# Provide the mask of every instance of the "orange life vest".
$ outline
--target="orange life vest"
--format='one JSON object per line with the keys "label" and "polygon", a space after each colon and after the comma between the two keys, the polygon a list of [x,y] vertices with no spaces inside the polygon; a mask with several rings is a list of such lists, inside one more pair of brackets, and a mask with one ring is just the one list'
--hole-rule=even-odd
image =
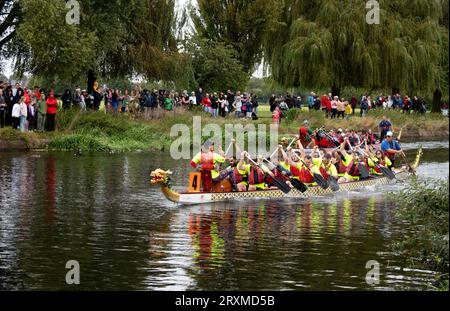
{"label": "orange life vest", "polygon": [[309,184],[314,182],[314,178],[309,170],[303,166],[302,166],[299,177],[301,182]]}
{"label": "orange life vest", "polygon": [[214,157],[213,153],[209,152],[207,153],[202,153],[201,156],[200,164],[202,165],[202,170],[205,170],[210,171],[215,169],[214,162]]}

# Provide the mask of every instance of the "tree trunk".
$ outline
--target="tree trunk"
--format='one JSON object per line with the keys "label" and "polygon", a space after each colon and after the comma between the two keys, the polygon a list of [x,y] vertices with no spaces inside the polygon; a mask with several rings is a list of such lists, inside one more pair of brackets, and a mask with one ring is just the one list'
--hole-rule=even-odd
{"label": "tree trunk", "polygon": [[95,74],[93,70],[89,70],[87,76],[87,90],[88,94],[92,94],[93,93],[93,89],[96,78]]}
{"label": "tree trunk", "polygon": [[335,97],[333,96],[338,96],[340,99],[340,87],[337,87],[335,83],[334,83],[331,90],[332,96]]}
{"label": "tree trunk", "polygon": [[432,105],[431,112],[440,113],[441,111],[441,106],[442,92],[439,90],[441,89],[436,89],[433,94],[433,100]]}

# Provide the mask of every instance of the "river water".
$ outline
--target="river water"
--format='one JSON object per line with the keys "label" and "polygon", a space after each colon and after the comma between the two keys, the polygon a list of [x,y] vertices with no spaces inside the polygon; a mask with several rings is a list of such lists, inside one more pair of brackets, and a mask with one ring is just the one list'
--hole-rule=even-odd
{"label": "river water", "polygon": [[[427,289],[434,276],[434,272],[407,268],[403,259],[393,253],[389,245],[412,232],[410,227],[394,217],[395,204],[386,196],[386,192],[397,192],[402,185],[394,185],[381,189],[371,189],[308,201],[287,200],[220,203],[186,207],[179,207],[167,201],[156,187],[149,185],[149,171],[159,167],[173,170],[176,189],[187,183],[188,163],[175,163],[163,153],[98,154],[76,156],[71,153],[0,153],[0,289],[7,290],[307,290],[406,290]],[[422,143],[425,147],[423,160],[418,172],[421,176],[448,178],[449,140]],[[80,286],[66,285],[65,278],[68,271],[65,266],[68,260],[77,260],[80,266]],[[376,260],[380,265],[380,284],[372,285],[366,284],[366,262]],[[417,143],[404,144],[412,161],[415,156]]]}

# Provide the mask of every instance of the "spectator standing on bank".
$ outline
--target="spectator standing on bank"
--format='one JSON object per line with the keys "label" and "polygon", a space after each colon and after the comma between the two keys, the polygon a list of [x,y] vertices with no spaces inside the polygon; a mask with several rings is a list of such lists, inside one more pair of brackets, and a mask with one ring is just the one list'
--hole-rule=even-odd
{"label": "spectator standing on bank", "polygon": [[242,107],[243,104],[242,103],[241,97],[239,95],[235,97],[235,101],[233,102],[232,107],[234,108],[235,112],[235,116],[236,118],[240,118],[241,117]]}
{"label": "spectator standing on bank", "polygon": [[20,115],[20,125],[19,125],[21,133],[26,131],[26,122],[28,113],[28,109],[26,104],[25,101],[25,96],[22,96],[19,103]]}
{"label": "spectator standing on bank", "polygon": [[39,101],[37,103],[37,110],[38,114],[37,125],[37,131],[40,132],[44,132],[46,123],[47,107],[46,101],[45,94],[41,94]]}
{"label": "spectator standing on bank", "polygon": [[352,114],[353,115],[355,115],[355,111],[357,106],[357,100],[355,96],[353,95],[351,99],[350,106],[351,104]]}
{"label": "spectator standing on bank", "polygon": [[47,131],[55,131],[56,125],[56,116],[58,105],[57,99],[55,97],[54,90],[51,90],[46,102],[47,106]]}
{"label": "spectator standing on bank", "polygon": [[6,116],[7,106],[5,98],[3,95],[3,91],[4,90],[0,89],[0,128],[4,128],[6,125]]}
{"label": "spectator standing on bank", "polygon": [[12,114],[12,128],[17,130],[19,128],[20,122],[20,106],[18,102],[17,102],[13,105]]}

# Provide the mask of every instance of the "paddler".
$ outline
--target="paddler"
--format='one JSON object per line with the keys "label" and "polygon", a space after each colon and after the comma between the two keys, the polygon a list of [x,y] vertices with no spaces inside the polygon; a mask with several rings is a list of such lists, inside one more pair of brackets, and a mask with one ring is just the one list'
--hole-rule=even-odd
{"label": "paddler", "polygon": [[347,152],[345,148],[348,143],[348,138],[346,137],[341,145],[340,150],[332,152],[333,163],[335,166],[337,170],[338,174],[339,177],[343,177],[345,175],[348,166],[352,160],[352,158]]}
{"label": "paddler", "polygon": [[204,187],[203,191],[207,192],[211,190],[211,185],[209,182],[209,176],[208,172],[210,172],[212,182],[219,182],[227,178],[229,178],[232,185],[232,191],[238,191],[234,175],[233,169],[230,165],[227,169],[220,171],[220,164],[225,163],[225,158],[224,153],[220,147],[219,150],[220,154],[214,153],[214,142],[210,141],[206,141],[203,146],[201,152],[199,153],[192,159],[191,164],[192,167],[201,171],[202,173],[202,178]]}
{"label": "paddler", "polygon": [[386,134],[386,137],[381,144],[381,149],[385,156],[387,156],[391,162],[391,166],[387,166],[391,169],[395,164],[396,156],[403,153],[403,151],[400,146],[398,142],[399,141],[394,140],[392,131],[388,131]]}
{"label": "paddler", "polygon": [[246,164],[244,160],[249,155],[245,151],[241,153],[241,158],[237,167],[241,171],[245,171],[248,177],[248,191],[264,190],[266,189],[265,180],[265,175],[262,169],[257,165],[264,165],[262,162],[262,156],[257,158],[254,164],[251,160],[249,164]]}
{"label": "paddler", "polygon": [[322,155],[320,151],[319,153],[319,157],[315,158],[313,158],[313,162],[319,169],[321,175],[327,180],[328,180],[330,175],[337,179],[336,180],[339,178],[337,170],[335,166],[332,161],[332,155],[327,153],[323,154]]}
{"label": "paddler", "polygon": [[[381,176],[384,174],[379,166],[389,167],[388,168],[392,166],[392,163],[387,156],[385,156],[381,150],[376,150],[374,155],[371,151],[367,145],[367,141],[366,144],[366,152],[369,156],[368,160],[368,164],[370,168],[370,171],[372,175]],[[375,164],[376,163],[380,166],[375,165]]]}
{"label": "paddler", "polygon": [[311,137],[314,133],[309,127],[309,121],[307,120],[305,120],[302,127],[300,127],[299,132],[299,141],[297,141],[297,148],[299,148],[299,144],[303,144],[301,145],[305,148],[312,148],[310,147],[314,146],[314,142],[311,138]]}
{"label": "paddler", "polygon": [[341,183],[359,181],[361,178],[361,173],[359,169],[359,164],[360,164],[364,165],[369,171],[369,166],[363,154],[360,154],[357,147],[352,153],[352,160],[348,166],[346,172],[344,176],[340,178],[338,182]]}
{"label": "paddler", "polygon": [[304,184],[309,186],[313,186],[317,185],[314,180],[314,175],[312,173],[321,174],[319,168],[313,163],[313,159],[310,155],[306,155],[304,150],[302,146],[300,146],[300,157],[299,161],[295,161],[299,158],[294,154],[296,153],[292,154],[292,149],[288,147],[288,162],[290,166],[293,176],[298,178]]}

